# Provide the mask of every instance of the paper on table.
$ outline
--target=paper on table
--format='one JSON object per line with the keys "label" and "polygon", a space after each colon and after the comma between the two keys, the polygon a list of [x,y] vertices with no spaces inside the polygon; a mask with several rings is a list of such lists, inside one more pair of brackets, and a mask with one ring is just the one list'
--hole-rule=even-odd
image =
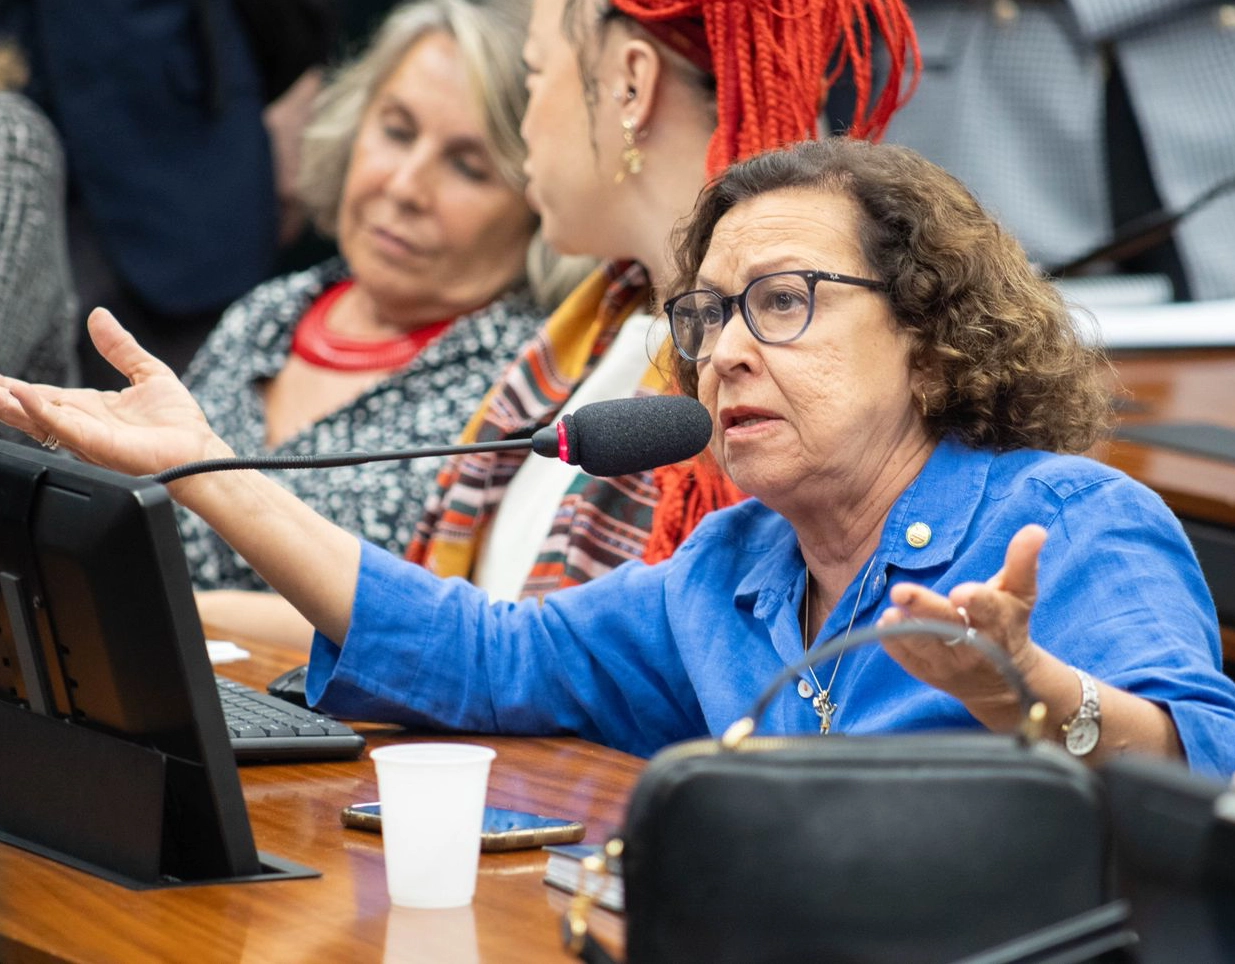
{"label": "paper on table", "polygon": [[1072,311],[1073,317],[1085,337],[1108,348],[1151,348],[1196,347],[1235,345],[1235,298],[1192,302],[1171,302],[1169,282],[1158,275],[1144,276],[1121,276],[1069,279],[1056,283]]}
{"label": "paper on table", "polygon": [[211,664],[219,664],[242,660],[250,657],[250,652],[229,641],[206,640],[206,643]]}
{"label": "paper on table", "polygon": [[1196,302],[1181,302],[1150,306],[1122,307],[1095,307],[1089,310],[1092,317],[1074,308],[1073,315],[1081,326],[1082,332],[1109,348],[1156,348],[1224,346],[1235,345],[1235,298]]}

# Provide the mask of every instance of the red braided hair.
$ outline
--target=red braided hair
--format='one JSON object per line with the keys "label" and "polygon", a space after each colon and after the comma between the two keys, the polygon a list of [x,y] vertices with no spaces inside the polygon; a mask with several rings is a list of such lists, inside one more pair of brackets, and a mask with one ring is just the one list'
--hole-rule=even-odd
{"label": "red braided hair", "polygon": [[720,469],[708,454],[704,453],[689,461],[655,469],[653,476],[660,495],[653,511],[652,527],[642,556],[646,563],[653,564],[668,559],[708,512],[735,504],[747,497]]}
{"label": "red braided hair", "polygon": [[[702,67],[709,63],[716,79],[718,124],[709,145],[706,174],[713,178],[733,162],[776,147],[818,136],[818,114],[828,91],[847,66],[851,66],[857,95],[854,116],[848,135],[878,141],[895,111],[904,104],[915,89],[921,64],[916,38],[904,0],[612,0],[614,6]],[[889,55],[889,74],[884,86],[872,103],[873,45],[871,19],[883,40]],[[683,50],[684,38],[698,37],[700,19],[708,51]],[[912,56],[912,72],[908,86],[902,94],[906,60]]]}
{"label": "red braided hair", "polygon": [[[653,36],[716,78],[718,124],[707,149],[707,177],[714,178],[732,163],[786,144],[819,137],[818,116],[828,91],[847,67],[851,67],[857,96],[849,136],[878,141],[895,111],[914,93],[920,71],[920,55],[915,34],[903,0],[612,0],[613,6],[639,22]],[[707,453],[687,462],[657,469],[653,475],[660,493],[643,559],[651,565],[669,557],[707,512],[733,504],[745,497]],[[873,43],[872,19],[890,55],[887,81],[872,105]],[[906,59],[913,58],[909,83],[902,95]]]}

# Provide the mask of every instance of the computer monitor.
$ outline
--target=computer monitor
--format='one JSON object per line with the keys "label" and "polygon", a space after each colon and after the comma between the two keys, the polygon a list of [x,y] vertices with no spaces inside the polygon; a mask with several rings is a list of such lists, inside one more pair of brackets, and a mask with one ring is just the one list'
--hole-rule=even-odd
{"label": "computer monitor", "polygon": [[168,493],[151,479],[133,478],[35,448],[0,442],[0,840],[137,888],[231,880],[311,875],[315,872],[257,853]]}

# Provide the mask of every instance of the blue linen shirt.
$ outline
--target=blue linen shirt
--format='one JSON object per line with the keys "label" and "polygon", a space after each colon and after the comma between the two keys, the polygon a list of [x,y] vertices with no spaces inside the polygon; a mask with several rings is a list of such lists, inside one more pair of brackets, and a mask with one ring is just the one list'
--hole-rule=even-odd
{"label": "blue linen shirt", "polygon": [[[595,581],[550,595],[544,602],[490,603],[484,592],[459,579],[443,580],[365,544],[350,629],[342,648],[320,634],[314,640],[306,695],[325,711],[354,718],[396,721],[410,726],[522,734],[573,734],[643,756],[681,739],[719,733],[747,712],[769,681],[803,654],[799,615],[806,571],[794,530],[785,519],[754,499],[710,515],[671,559],[653,567],[634,561]],[[889,586],[909,580],[944,594],[963,581],[985,580],[1001,567],[1008,540],[1024,525],[1038,522],[1050,532],[1039,562],[1039,597],[1029,627],[1037,644],[1108,683],[1156,702],[1171,713],[1192,768],[1223,776],[1235,770],[1235,684],[1221,672],[1220,641],[1212,599],[1181,527],[1156,494],[1118,471],[1085,458],[1025,450],[997,454],[944,440],[891,510],[869,569],[864,565],[820,630],[819,642],[847,631],[872,624],[889,604]],[[912,678],[876,644],[846,653],[833,688],[836,732],[884,733],[980,726],[957,699]],[[764,729],[783,733],[817,732],[819,723],[808,696],[786,687],[764,715]],[[930,541],[916,549],[905,537],[914,522],[930,526]],[[815,671],[826,682],[833,668],[829,663]]]}

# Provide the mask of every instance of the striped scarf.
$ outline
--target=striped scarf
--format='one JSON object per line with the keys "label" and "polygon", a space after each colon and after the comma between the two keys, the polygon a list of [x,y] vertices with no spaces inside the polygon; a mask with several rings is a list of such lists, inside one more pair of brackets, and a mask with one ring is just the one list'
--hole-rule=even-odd
{"label": "striped scarf", "polygon": [[[641,264],[610,263],[597,270],[566,299],[490,393],[461,435],[460,443],[522,437],[555,421],[562,406],[603,357],[626,318],[647,304],[651,285]],[[588,580],[631,558],[641,558],[648,537],[658,493],[652,473],[602,480],[582,473],[569,488],[523,593],[540,597],[552,590]],[[430,498],[406,556],[439,575],[471,578],[480,545],[510,482],[528,454],[521,450],[460,455],[449,460],[438,476],[438,493]],[[659,365],[650,365],[640,390],[652,394],[665,390],[666,382]]]}

